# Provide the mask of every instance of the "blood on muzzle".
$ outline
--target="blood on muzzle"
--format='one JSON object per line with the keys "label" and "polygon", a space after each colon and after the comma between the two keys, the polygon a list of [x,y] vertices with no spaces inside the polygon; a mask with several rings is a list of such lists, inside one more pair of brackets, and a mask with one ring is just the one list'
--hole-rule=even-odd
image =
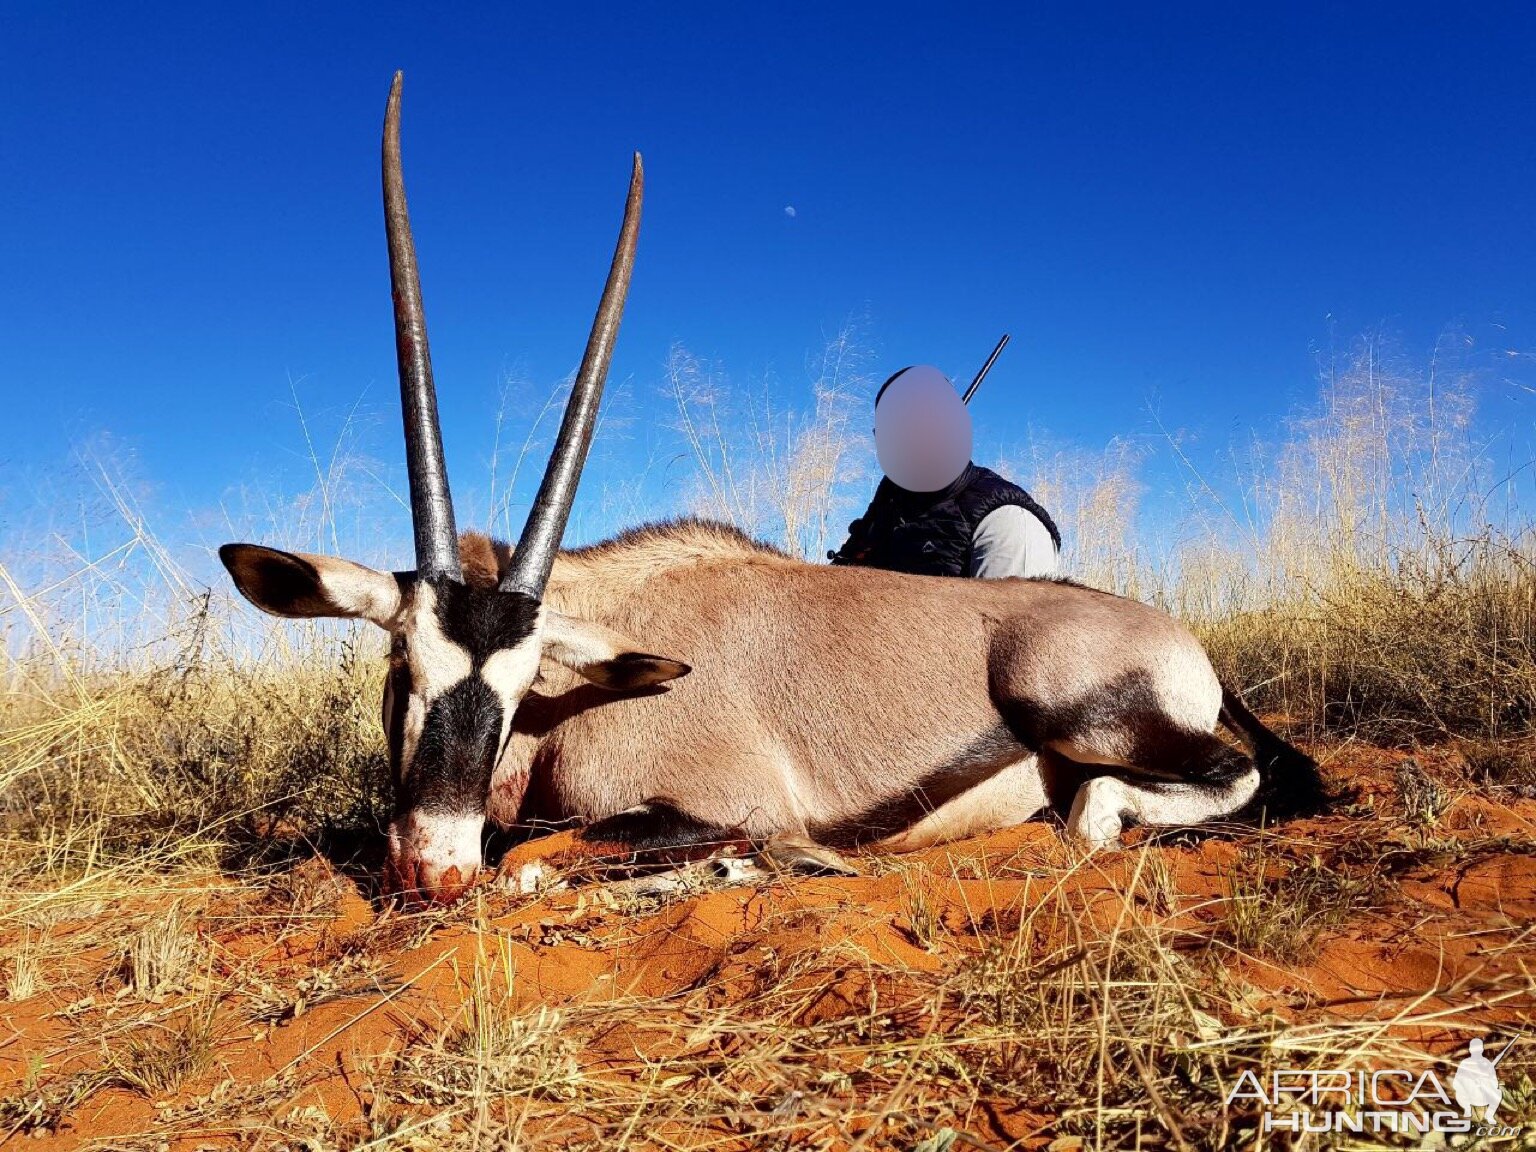
{"label": "blood on muzzle", "polygon": [[492,687],[475,674],[440,696],[429,709],[410,764],[402,766],[397,786],[396,814],[390,829],[388,887],[408,896],[414,893],[439,901],[454,899],[473,883],[479,867],[481,840],[491,779],[500,745],[506,711]]}

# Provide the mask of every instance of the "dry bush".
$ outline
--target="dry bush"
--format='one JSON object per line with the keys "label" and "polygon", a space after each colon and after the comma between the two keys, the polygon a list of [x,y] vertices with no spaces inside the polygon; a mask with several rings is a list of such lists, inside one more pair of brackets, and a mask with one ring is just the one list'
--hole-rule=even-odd
{"label": "dry bush", "polygon": [[[36,879],[115,866],[205,863],[283,823],[319,832],[338,825],[375,826],[385,771],[376,710],[382,683],[382,641],[350,625],[310,622],[267,626],[222,582],[212,590],[153,529],[125,466],[89,453],[81,457],[84,489],[61,495],[57,516],[81,522],[67,535],[53,522],[0,553],[0,877]],[[297,549],[339,551],[366,559],[378,552],[376,509],[359,478],[370,465],[339,445],[327,460],[312,453],[316,486],[295,501],[239,492],[217,538],[257,535]]]}
{"label": "dry bush", "polygon": [[1208,579],[1181,582],[1173,602],[1195,622],[1220,671],[1261,705],[1321,730],[1401,743],[1457,736],[1504,737],[1529,733],[1536,708],[1536,553],[1527,523],[1469,431],[1476,378],[1445,373],[1435,361],[1425,370],[1384,358],[1378,341],[1364,341],[1349,362],[1327,378],[1318,407],[1296,421],[1268,476],[1252,484],[1248,503],[1256,518],[1225,553],[1206,540],[1198,549]]}
{"label": "dry bush", "polygon": [[1461,743],[1459,747],[1466,762],[1471,779],[1479,784],[1506,789],[1529,798],[1536,798],[1536,740],[1469,740]]}
{"label": "dry bush", "polygon": [[1333,732],[1404,744],[1459,735],[1495,738],[1530,733],[1536,694],[1536,607],[1536,586],[1526,565],[1481,558],[1468,562],[1465,571],[1426,582],[1410,572],[1344,572],[1316,593],[1217,620],[1200,621],[1198,629],[1222,674],[1232,683],[1248,685],[1251,701],[1307,725],[1315,732]]}
{"label": "dry bush", "polygon": [[694,481],[682,510],[732,523],[797,555],[818,562],[844,539],[846,523],[868,500],[862,485],[873,487],[869,438],[857,415],[872,402],[874,381],[868,371],[870,357],[851,323],[830,340],[810,369],[810,405],[803,411],[773,402],[765,385],[759,394],[732,388],[720,368],[702,363],[680,346],[674,347],[667,368],[667,389],[677,411],[676,432],[681,436],[694,467]]}
{"label": "dry bush", "polygon": [[383,661],[359,652],[356,638],[324,639],[307,653],[257,666],[207,645],[184,653],[171,666],[85,674],[45,692],[16,693],[6,698],[0,822],[9,838],[41,845],[53,866],[65,868],[163,850],[188,859],[200,844],[230,846],[263,834],[282,822],[317,833],[335,827],[380,827],[386,816],[386,767],[377,716]]}
{"label": "dry bush", "polygon": [[20,1090],[0,1099],[0,1125],[4,1125],[7,1133],[45,1134],[59,1128],[68,1116],[110,1082],[110,1073],[94,1069],[65,1076],[45,1079],[38,1075],[36,1070],[30,1070]]}

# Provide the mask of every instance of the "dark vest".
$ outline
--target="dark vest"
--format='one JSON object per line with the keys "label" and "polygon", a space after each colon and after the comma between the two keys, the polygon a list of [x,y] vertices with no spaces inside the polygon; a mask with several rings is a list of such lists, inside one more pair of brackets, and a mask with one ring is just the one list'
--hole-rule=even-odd
{"label": "dark vest", "polygon": [[1025,490],[988,469],[970,463],[964,473],[946,489],[930,493],[907,492],[883,477],[865,514],[850,525],[848,541],[828,558],[835,564],[860,565],[920,575],[967,576],[970,571],[974,533],[982,520],[994,510],[1007,505],[1018,505],[1041,520],[1059,551],[1062,539],[1051,517]]}

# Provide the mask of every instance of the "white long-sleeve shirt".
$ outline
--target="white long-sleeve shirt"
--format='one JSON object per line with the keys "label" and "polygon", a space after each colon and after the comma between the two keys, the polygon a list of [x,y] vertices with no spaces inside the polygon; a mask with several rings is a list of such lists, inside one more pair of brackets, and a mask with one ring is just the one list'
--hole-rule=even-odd
{"label": "white long-sleeve shirt", "polygon": [[1014,577],[1054,576],[1059,571],[1059,555],[1050,533],[1037,517],[1019,505],[1005,505],[994,510],[981,520],[974,533],[969,576],[990,579]]}

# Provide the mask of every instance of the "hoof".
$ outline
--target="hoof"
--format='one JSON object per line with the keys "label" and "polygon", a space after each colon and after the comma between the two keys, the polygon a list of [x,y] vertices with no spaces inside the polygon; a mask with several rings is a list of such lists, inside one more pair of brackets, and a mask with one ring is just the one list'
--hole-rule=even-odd
{"label": "hoof", "polygon": [[512,867],[503,867],[498,873],[495,884],[498,889],[513,895],[526,896],[569,888],[569,883],[561,874],[559,870],[543,859],[531,859]]}
{"label": "hoof", "polygon": [[758,861],[770,871],[783,875],[852,877],[861,874],[852,864],[833,850],[799,837],[774,837],[762,845],[757,852]]}

